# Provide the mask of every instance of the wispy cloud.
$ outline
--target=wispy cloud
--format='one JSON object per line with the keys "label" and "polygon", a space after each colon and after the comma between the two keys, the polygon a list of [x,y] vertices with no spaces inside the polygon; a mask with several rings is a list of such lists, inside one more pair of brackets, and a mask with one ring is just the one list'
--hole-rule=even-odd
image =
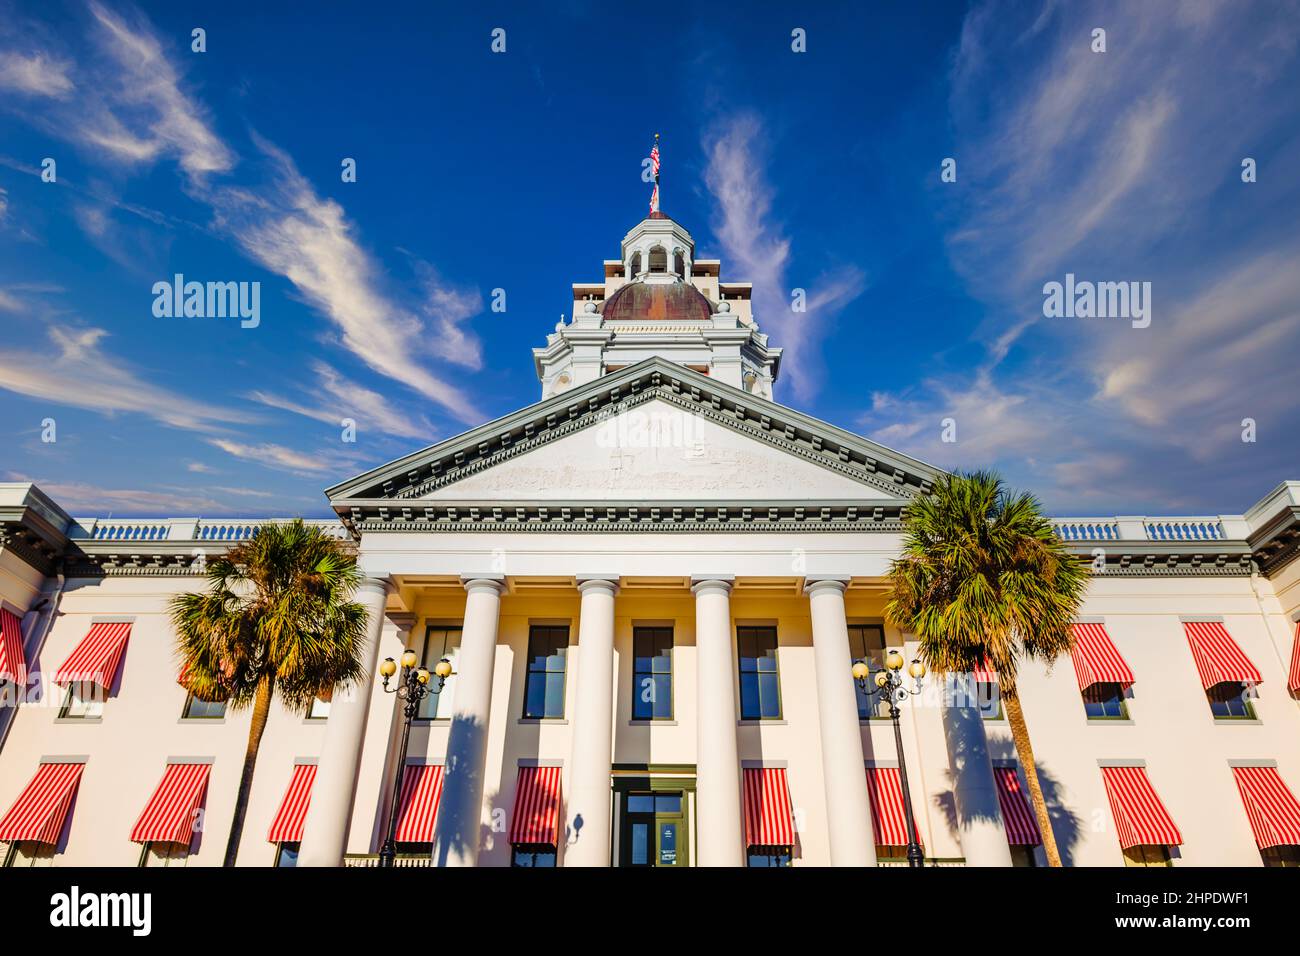
{"label": "wispy cloud", "polygon": [[[739,113],[713,127],[703,143],[707,159],[705,184],[714,202],[714,231],[735,274],[753,282],[752,305],[756,322],[784,348],[783,375],[800,399],[810,398],[817,392],[821,364],[820,343],[839,312],[864,291],[865,275],[857,268],[849,265],[805,283],[790,280],[791,241],[778,217],[773,214],[774,188],[770,185],[763,154],[763,123],[754,113]],[[794,286],[806,289],[805,312],[795,312],[791,306]]]}
{"label": "wispy cloud", "polygon": [[329,404],[296,401],[267,391],[255,390],[247,396],[254,401],[338,427],[342,427],[342,418],[353,418],[362,431],[372,428],[389,435],[426,441],[433,441],[435,430],[425,417],[405,413],[397,409],[383,395],[344,376],[324,362],[317,360],[310,364],[312,376],[310,384],[314,392],[322,392],[331,399]]}
{"label": "wispy cloud", "polygon": [[69,62],[56,59],[40,52],[29,55],[13,52],[0,52],[0,89],[41,97],[66,98],[72,93],[74,86],[68,74],[71,66]]}
{"label": "wispy cloud", "polygon": [[100,27],[99,40],[116,67],[110,92],[112,106],[103,108],[101,124],[89,128],[87,134],[98,145],[139,161],[164,153],[177,157],[180,167],[196,182],[207,174],[229,170],[235,164],[234,152],[213,132],[202,108],[180,88],[180,77],[142,16],[135,23],[92,0],[89,10]]}
{"label": "wispy cloud", "polygon": [[[462,289],[442,279],[432,267],[422,266],[416,277],[419,291],[391,289],[385,266],[360,241],[358,230],[337,201],[318,194],[286,152],[254,134],[253,141],[270,168],[262,181],[236,187],[216,178],[233,170],[239,161],[236,151],[219,136],[203,103],[187,89],[180,71],[145,16],[133,10],[119,11],[93,0],[89,4],[94,55],[72,67],[50,53],[8,54],[13,82],[33,85],[36,76],[59,75],[76,84],[77,96],[25,113],[29,121],[50,133],[135,165],[173,159],[182,171],[189,196],[211,208],[216,230],[263,267],[288,279],[304,301],[327,318],[338,335],[330,339],[355,355],[371,369],[440,404],[458,421],[472,425],[484,417],[469,392],[433,371],[430,357],[475,369],[482,367],[481,345],[466,323],[482,306],[478,291]],[[116,201],[101,198],[99,203],[78,206],[79,221],[88,238],[111,257],[136,260],[106,206]]]}
{"label": "wispy cloud", "polygon": [[229,423],[252,423],[258,419],[248,413],[193,399],[148,381],[121,358],[106,351],[101,344],[109,333],[99,328],[70,329],[54,327],[48,332],[54,348],[52,352],[32,352],[0,348],[0,388],[63,406],[77,407],[105,414],[136,413],[174,427],[212,432]]}
{"label": "wispy cloud", "polygon": [[[1071,4],[1031,12],[1011,3],[985,2],[969,11],[952,70],[951,110],[962,179],[941,189],[953,223],[949,239],[951,260],[989,316],[976,334],[984,359],[962,367],[943,367],[908,390],[878,397],[862,419],[875,435],[948,466],[999,465],[1057,506],[1086,499],[1093,506],[1171,508],[1220,494],[1225,469],[1276,469],[1259,489],[1295,463],[1284,437],[1300,432],[1300,412],[1283,389],[1259,388],[1258,382],[1288,380],[1288,357],[1300,353],[1300,275],[1292,266],[1300,252],[1292,226],[1296,210],[1269,198],[1286,196],[1283,186],[1241,183],[1239,161],[1279,144],[1264,162],[1290,169],[1300,158],[1300,147],[1284,133],[1293,118],[1282,108],[1241,109],[1242,102],[1269,104],[1300,80],[1295,54],[1300,28],[1297,5],[1255,6],[1243,17],[1227,4],[1138,4],[1114,8],[1104,17],[1109,51],[1097,55],[1089,47],[1096,16]],[[1068,272],[1096,281],[1151,281],[1154,304],[1152,327],[1136,330],[1123,320],[1043,319],[1042,284]],[[1262,437],[1253,445],[1241,442],[1241,419],[1258,418]],[[959,441],[942,443],[940,421],[955,418]]]}
{"label": "wispy cloud", "polygon": [[468,423],[481,420],[481,414],[469,394],[436,375],[420,356],[429,354],[430,332],[416,314],[385,293],[378,263],[358,242],[356,231],[337,202],[318,195],[286,153],[267,141],[254,137],[275,171],[270,184],[259,193],[234,188],[218,190],[211,196],[220,229],[235,238],[245,251],[263,266],[289,279],[307,302],[327,316],[341,334],[340,343],[372,369],[438,402],[459,420]]}
{"label": "wispy cloud", "polygon": [[324,473],[340,474],[355,466],[355,457],[335,452],[304,452],[274,443],[214,437],[207,439],[211,445],[238,459],[259,464],[272,469],[287,471],[299,475],[312,476]]}

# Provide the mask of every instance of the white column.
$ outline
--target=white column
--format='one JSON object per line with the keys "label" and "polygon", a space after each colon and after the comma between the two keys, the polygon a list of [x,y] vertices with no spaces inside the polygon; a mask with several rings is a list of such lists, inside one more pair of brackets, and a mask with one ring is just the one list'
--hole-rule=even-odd
{"label": "white column", "polygon": [[366,607],[367,617],[365,638],[360,653],[363,673],[354,686],[333,696],[324,740],[303,833],[298,863],[302,866],[340,866],[344,855],[370,705],[387,597],[394,590],[388,579],[366,578],[355,597]]}
{"label": "white column", "polygon": [[699,866],[744,866],[740,771],[736,732],[736,671],[732,640],[729,600],[732,579],[724,576],[700,576],[692,578],[696,604],[697,706],[697,849]]}
{"label": "white column", "polygon": [[809,578],[804,589],[809,596],[813,638],[824,782],[832,866],[876,866],[876,858],[865,775],[860,721],[851,671],[852,659],[848,638],[844,596],[847,578]]}
{"label": "white column", "polygon": [[943,727],[952,779],[959,840],[968,866],[1013,866],[1002,816],[982,719],[977,706],[974,680],[971,674],[946,675],[942,706]]}
{"label": "white column", "polygon": [[457,659],[457,681],[444,772],[444,786],[436,825],[433,858],[436,866],[476,866],[479,853],[486,754],[501,597],[505,577],[501,575],[462,576],[467,595],[460,650]]}
{"label": "white column", "polygon": [[610,865],[611,825],[610,801],[613,735],[614,653],[614,600],[618,590],[615,577],[579,577],[581,600],[578,642],[574,724],[566,818],[569,841],[564,854],[564,866],[606,866]]}

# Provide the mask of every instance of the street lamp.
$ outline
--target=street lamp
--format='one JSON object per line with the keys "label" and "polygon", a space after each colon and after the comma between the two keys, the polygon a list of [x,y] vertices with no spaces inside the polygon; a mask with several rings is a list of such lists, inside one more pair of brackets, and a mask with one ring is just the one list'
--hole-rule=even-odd
{"label": "street lamp", "polygon": [[853,663],[852,674],[864,694],[877,697],[889,703],[889,713],[892,723],[899,766],[908,840],[906,854],[909,867],[923,867],[923,854],[918,838],[913,814],[901,735],[899,704],[907,697],[919,694],[926,668],[919,658],[912,661],[907,671],[914,680],[911,690],[904,687],[901,673],[905,658],[895,649],[891,649],[885,659],[885,669],[877,672],[874,679],[875,689],[869,689],[867,683],[871,668],[864,659]]}
{"label": "street lamp", "polygon": [[[381,662],[379,671],[383,679],[382,687],[385,693],[394,693],[405,702],[403,733],[396,770],[386,837],[379,853],[378,862],[380,867],[395,867],[396,851],[395,839],[410,730],[422,702],[427,696],[440,694],[448,677],[452,674],[452,664],[444,657],[435,666],[432,673],[418,662],[418,658],[414,650],[407,648],[401,656],[401,674],[395,687],[390,689],[389,683],[398,670],[398,662],[390,657]],[[436,675],[437,685],[430,687],[430,681]]]}

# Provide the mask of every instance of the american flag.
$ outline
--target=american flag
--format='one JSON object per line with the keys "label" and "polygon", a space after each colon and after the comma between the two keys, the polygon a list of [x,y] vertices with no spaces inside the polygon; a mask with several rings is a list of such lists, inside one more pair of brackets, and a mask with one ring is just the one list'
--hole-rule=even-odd
{"label": "american flag", "polygon": [[650,202],[650,213],[659,212],[659,183],[660,157],[658,143],[658,134],[656,134],[655,142],[650,153],[650,156],[655,183]]}

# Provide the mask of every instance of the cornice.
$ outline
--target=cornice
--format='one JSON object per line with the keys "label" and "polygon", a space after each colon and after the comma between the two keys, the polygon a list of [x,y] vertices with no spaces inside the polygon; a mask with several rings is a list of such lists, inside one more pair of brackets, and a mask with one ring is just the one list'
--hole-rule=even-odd
{"label": "cornice", "polygon": [[864,502],[756,502],[717,501],[689,503],[678,501],[638,503],[608,501],[594,502],[440,502],[417,505],[381,500],[354,503],[343,519],[355,533],[443,533],[476,532],[503,533],[702,533],[715,532],[748,533],[814,532],[901,533],[903,503],[898,501]]}

